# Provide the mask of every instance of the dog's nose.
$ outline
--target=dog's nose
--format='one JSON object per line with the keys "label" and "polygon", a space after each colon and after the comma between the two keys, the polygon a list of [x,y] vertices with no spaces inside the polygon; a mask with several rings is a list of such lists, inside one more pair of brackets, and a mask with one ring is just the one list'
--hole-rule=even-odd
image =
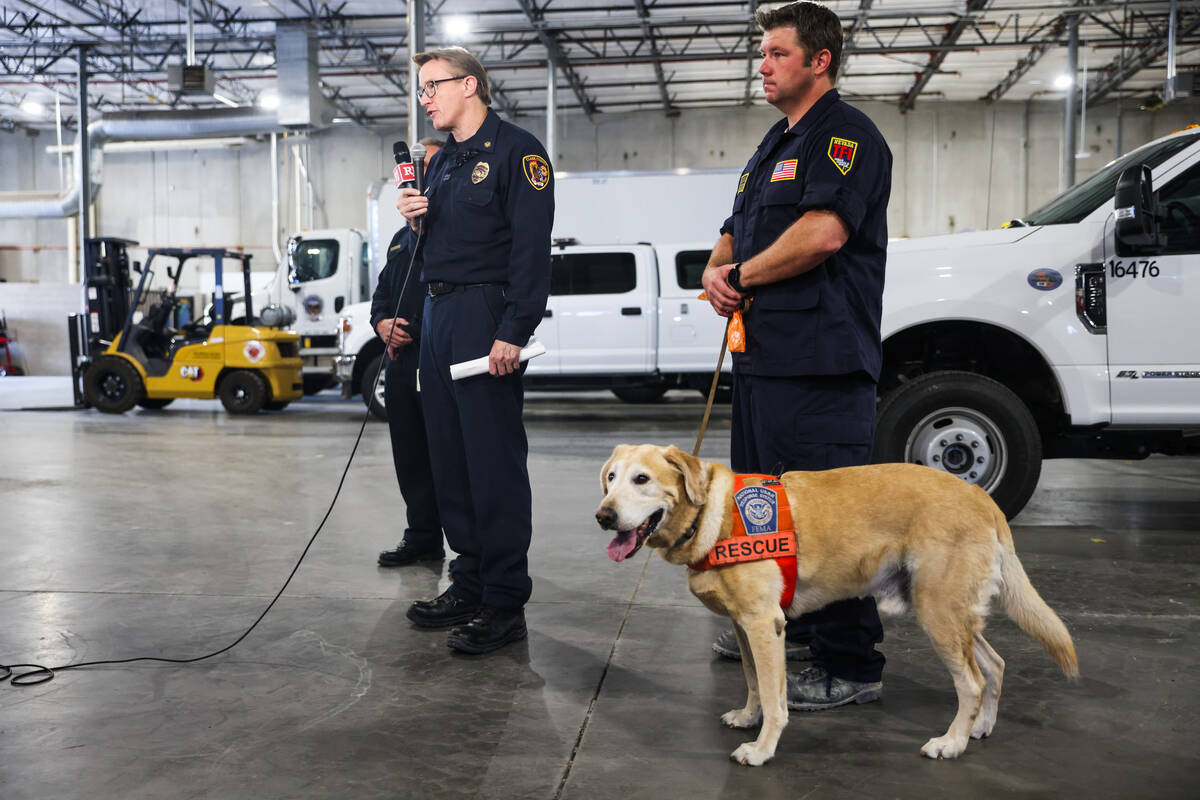
{"label": "dog's nose", "polygon": [[606,507],[601,507],[595,514],[596,520],[603,529],[611,529],[616,526],[617,514],[613,509]]}

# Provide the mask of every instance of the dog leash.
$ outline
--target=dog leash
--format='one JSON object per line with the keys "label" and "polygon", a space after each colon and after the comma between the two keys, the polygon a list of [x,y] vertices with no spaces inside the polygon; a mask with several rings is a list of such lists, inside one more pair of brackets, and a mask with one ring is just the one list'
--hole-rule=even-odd
{"label": "dog leash", "polygon": [[718,385],[722,365],[727,349],[729,334],[729,330],[732,318],[727,322],[720,349],[720,353],[707,398],[707,402],[696,441],[692,452],[692,456],[698,456],[701,445],[706,432]]}

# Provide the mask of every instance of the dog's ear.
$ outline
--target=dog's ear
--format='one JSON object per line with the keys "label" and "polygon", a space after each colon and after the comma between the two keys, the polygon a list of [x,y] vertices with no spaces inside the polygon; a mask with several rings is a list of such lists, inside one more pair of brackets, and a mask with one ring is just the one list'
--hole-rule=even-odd
{"label": "dog's ear", "polygon": [[602,486],[602,493],[607,496],[608,488],[608,481],[607,477],[615,460],[616,460],[621,452],[629,447],[628,445],[619,445],[614,448],[613,452],[608,460],[604,465],[601,471],[600,477]]}
{"label": "dog's ear", "polygon": [[706,501],[709,478],[708,469],[703,461],[673,446],[669,446],[664,449],[663,454],[666,461],[681,472],[684,477],[685,490],[689,501],[695,505],[702,505]]}

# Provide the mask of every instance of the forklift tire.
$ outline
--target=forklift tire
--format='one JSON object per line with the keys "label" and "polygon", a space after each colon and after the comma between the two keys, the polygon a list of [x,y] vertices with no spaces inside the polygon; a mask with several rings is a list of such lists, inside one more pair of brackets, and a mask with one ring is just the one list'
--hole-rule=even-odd
{"label": "forklift tire", "polygon": [[246,415],[257,413],[267,401],[267,383],[259,373],[249,370],[237,370],[228,374],[221,382],[219,390],[219,397],[226,411],[231,414]]}
{"label": "forklift tire", "polygon": [[172,403],[174,398],[144,398],[137,403],[144,409],[153,410],[161,409]]}
{"label": "forklift tire", "polygon": [[284,409],[289,405],[289,401],[279,402],[272,402],[264,403],[263,408],[270,411],[279,411]]}
{"label": "forklift tire", "polygon": [[144,398],[144,385],[139,373],[129,362],[121,358],[109,356],[97,359],[87,370],[84,376],[84,394],[88,403],[102,412],[116,414],[124,413]]}

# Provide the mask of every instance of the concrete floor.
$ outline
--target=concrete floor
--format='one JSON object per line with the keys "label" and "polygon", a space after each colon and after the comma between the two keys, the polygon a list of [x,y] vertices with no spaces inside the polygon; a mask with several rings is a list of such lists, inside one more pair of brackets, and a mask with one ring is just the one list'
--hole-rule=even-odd
{"label": "concrete floor", "polygon": [[[374,556],[397,542],[402,514],[384,425],[371,422],[336,508],[284,597],[252,635],[227,655],[189,666],[143,664],[72,671],[33,689],[0,685],[0,798],[59,798],[735,798],[1194,797],[1200,705],[1195,680],[1200,641],[1200,460],[1155,458],[1140,462],[1049,461],[1033,501],[1013,525],[1017,548],[1035,585],[1070,626],[1084,677],[1067,683],[1044,652],[1004,617],[994,617],[988,638],[1008,663],[997,730],[955,762],[930,762],[917,754],[926,739],[946,728],[956,703],[948,675],[911,619],[886,620],[888,665],[881,703],[792,717],[773,762],[759,769],[739,767],[727,757],[748,735],[721,727],[717,717],[745,699],[741,666],[713,657],[708,645],[724,625],[688,594],[682,571],[645,555],[614,565],[591,515],[598,500],[598,470],[615,442],[650,441],[690,448],[702,405],[682,393],[663,406],[634,407],[597,395],[531,395],[527,413],[536,515],[528,641],[483,658],[454,655],[440,633],[414,629],[403,616],[408,604],[446,586],[443,568],[378,569]],[[112,417],[89,411],[19,411],[0,413],[0,663],[32,661],[47,664],[142,655],[193,657],[228,644],[253,621],[280,586],[328,504],[362,418],[362,403],[322,397],[250,419],[228,417],[213,402],[178,402],[167,410]],[[724,461],[728,446],[728,416],[718,417],[701,455]]]}

